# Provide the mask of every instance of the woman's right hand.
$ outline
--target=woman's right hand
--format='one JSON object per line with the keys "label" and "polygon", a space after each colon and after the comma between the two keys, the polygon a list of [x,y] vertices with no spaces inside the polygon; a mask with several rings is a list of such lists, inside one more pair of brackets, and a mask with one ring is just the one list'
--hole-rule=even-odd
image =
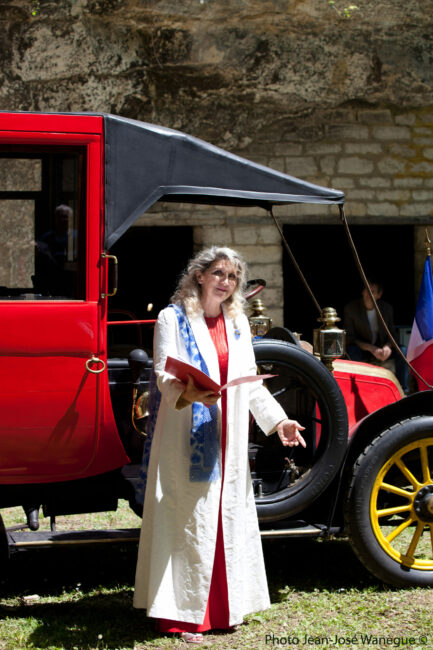
{"label": "woman's right hand", "polygon": [[183,392],[180,397],[182,399],[186,401],[191,403],[195,402],[199,402],[203,403],[207,405],[215,405],[221,396],[220,392],[217,394],[212,391],[206,390],[201,390],[196,387],[193,380],[192,376],[188,374],[188,381]]}

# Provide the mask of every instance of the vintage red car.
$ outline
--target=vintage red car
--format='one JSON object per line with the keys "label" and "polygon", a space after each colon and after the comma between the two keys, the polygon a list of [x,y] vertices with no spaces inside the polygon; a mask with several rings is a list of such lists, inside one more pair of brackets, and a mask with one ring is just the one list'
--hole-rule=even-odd
{"label": "vintage red car", "polygon": [[[110,249],[129,227],[157,201],[167,201],[271,207],[278,204],[300,202],[343,204],[343,193],[307,183],[233,155],[183,133],[106,114],[16,113],[0,113],[0,244],[3,260],[0,270],[0,508],[23,506],[30,531],[6,530],[0,516],[0,543],[3,559],[16,550],[42,544],[62,544],[72,533],[38,532],[40,511],[54,523],[56,515],[115,510],[119,499],[126,499],[136,511],[135,490],[144,437],[131,420],[132,399],[145,393],[153,360],[140,348],[128,355],[110,350],[109,333],[122,319],[108,321],[110,297],[115,291],[117,262]],[[287,452],[276,437],[265,438],[252,421],[249,454],[262,537],[348,535],[359,558],[380,579],[396,585],[433,585],[433,408],[430,390],[404,398],[395,376],[373,366],[336,360],[334,376],[320,360],[292,340],[272,338],[272,332],[254,343],[258,368],[276,375],[267,385],[286,409],[305,424],[308,447]],[[90,530],[83,537],[95,543],[103,534]],[[118,535],[135,536],[136,530]]]}

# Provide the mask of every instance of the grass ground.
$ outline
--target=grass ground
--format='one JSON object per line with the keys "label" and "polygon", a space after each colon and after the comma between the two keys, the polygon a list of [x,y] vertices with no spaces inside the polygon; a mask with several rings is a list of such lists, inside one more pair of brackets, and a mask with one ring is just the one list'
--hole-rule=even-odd
{"label": "grass ground", "polygon": [[[398,590],[381,585],[360,565],[346,541],[281,540],[263,542],[272,605],[269,610],[249,616],[241,627],[231,634],[210,634],[205,636],[204,648],[236,649],[295,648],[381,648],[410,647],[416,650],[433,647],[433,589]],[[147,648],[186,647],[182,641],[158,636],[143,612],[132,609],[132,599],[137,545],[128,545],[31,551],[15,554],[0,576],[0,650],[43,649],[81,649],[140,650]],[[103,527],[137,525],[139,520],[124,507],[115,515],[77,516],[73,525]],[[21,511],[13,509],[6,514],[7,526],[21,519]],[[71,526],[69,520],[59,518],[58,527],[65,530]]]}

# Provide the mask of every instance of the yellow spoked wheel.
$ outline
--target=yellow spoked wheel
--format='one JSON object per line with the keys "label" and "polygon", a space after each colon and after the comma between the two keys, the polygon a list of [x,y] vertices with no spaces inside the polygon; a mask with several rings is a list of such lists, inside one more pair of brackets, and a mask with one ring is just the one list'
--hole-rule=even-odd
{"label": "yellow spoked wheel", "polygon": [[354,550],[368,569],[383,581],[399,586],[433,585],[433,417],[420,417],[406,420],[390,428],[377,437],[358,459],[355,465],[345,505],[345,519]]}
{"label": "yellow spoked wheel", "polygon": [[370,514],[373,530],[380,545],[386,553],[406,567],[426,571],[433,571],[433,469],[429,462],[430,452],[433,448],[433,437],[422,440],[417,440],[393,454],[380,470],[374,483],[370,501]]}

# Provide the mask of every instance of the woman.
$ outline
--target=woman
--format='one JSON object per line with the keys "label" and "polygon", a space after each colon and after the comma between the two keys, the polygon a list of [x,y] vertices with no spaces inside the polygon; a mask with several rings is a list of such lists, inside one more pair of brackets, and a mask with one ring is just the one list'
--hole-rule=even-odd
{"label": "woman", "polygon": [[198,643],[202,641],[202,632],[212,629],[227,629],[241,623],[245,614],[270,607],[260,537],[248,463],[249,410],[266,435],[277,431],[283,445],[305,445],[300,424],[287,418],[282,408],[259,381],[231,387],[220,394],[197,389],[191,377],[185,385],[164,371],[167,355],[179,358],[200,368],[221,386],[234,378],[257,374],[248,320],[244,314],[245,263],[236,252],[228,248],[211,247],[198,254],[190,263],[172,299],[173,304],[159,314],[154,337],[154,366],[161,395],[149,461],[135,585],[134,607],[147,608],[147,615],[158,619],[157,626],[160,631],[180,634],[187,642]]}

